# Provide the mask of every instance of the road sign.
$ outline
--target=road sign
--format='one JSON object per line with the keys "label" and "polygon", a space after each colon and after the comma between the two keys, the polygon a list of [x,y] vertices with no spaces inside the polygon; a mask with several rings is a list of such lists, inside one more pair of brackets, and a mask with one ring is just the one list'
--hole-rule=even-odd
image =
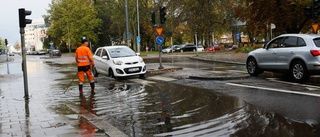
{"label": "road sign", "polygon": [[240,39],[240,33],[236,33],[236,38],[239,39]]}
{"label": "road sign", "polygon": [[156,37],[156,43],[160,45],[163,44],[164,40],[165,39],[161,36],[157,36],[159,37]]}
{"label": "road sign", "polygon": [[164,28],[162,27],[156,27],[155,29],[159,37],[160,36],[161,36],[163,32]]}
{"label": "road sign", "polygon": [[318,24],[317,23],[313,23],[312,25],[313,33],[316,34],[317,34],[318,28]]}
{"label": "road sign", "polygon": [[140,37],[136,37],[138,38],[136,39],[139,44],[141,42],[141,38]]}
{"label": "road sign", "polygon": [[123,39],[127,39],[132,39],[132,35],[129,31],[128,35],[128,38],[127,37],[127,35],[125,31],[123,34]]}

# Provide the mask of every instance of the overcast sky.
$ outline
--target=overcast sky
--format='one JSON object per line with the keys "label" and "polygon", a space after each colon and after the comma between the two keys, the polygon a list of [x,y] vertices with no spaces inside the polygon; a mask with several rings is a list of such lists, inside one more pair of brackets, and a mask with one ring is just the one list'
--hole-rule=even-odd
{"label": "overcast sky", "polygon": [[9,44],[13,44],[20,41],[20,37],[19,18],[18,9],[20,8],[24,8],[27,10],[32,11],[31,15],[27,16],[28,19],[42,19],[42,15],[46,15],[47,14],[46,10],[48,9],[48,6],[51,2],[51,0],[5,0],[5,2],[2,2],[2,5],[0,9],[0,37],[4,39],[8,39]]}

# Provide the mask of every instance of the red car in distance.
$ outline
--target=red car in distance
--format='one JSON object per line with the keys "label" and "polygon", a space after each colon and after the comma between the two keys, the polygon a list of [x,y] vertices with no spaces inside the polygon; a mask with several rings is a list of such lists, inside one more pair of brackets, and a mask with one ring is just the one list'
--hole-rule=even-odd
{"label": "red car in distance", "polygon": [[205,47],[205,51],[219,51],[220,50],[220,46],[216,44],[212,46],[213,45],[211,45],[206,48]]}

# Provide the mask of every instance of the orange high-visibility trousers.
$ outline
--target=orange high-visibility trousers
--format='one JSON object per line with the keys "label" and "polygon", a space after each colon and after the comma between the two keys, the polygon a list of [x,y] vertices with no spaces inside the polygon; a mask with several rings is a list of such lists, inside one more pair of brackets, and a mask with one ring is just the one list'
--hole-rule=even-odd
{"label": "orange high-visibility trousers", "polygon": [[83,85],[83,84],[85,80],[85,77],[84,75],[85,73],[90,83],[94,83],[94,76],[92,74],[91,69],[90,67],[87,71],[79,70],[78,73],[78,81],[79,85]]}

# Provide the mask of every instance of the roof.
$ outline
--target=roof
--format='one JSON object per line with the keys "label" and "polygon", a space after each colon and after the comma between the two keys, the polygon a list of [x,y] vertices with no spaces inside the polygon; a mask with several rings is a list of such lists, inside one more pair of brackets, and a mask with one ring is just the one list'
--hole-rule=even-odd
{"label": "roof", "polygon": [[320,35],[318,34],[283,34],[279,36],[295,36],[304,37],[315,38],[320,37]]}

